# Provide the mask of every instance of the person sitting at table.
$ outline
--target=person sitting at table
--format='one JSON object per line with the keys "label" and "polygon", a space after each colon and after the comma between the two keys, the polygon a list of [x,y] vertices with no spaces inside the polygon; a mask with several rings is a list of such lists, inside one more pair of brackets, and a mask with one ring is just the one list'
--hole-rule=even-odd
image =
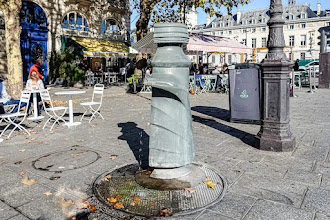
{"label": "person sitting at table", "polygon": [[[4,106],[12,105],[16,105],[17,106],[13,109],[12,113],[14,113],[18,111],[18,107],[20,100],[12,99],[10,95],[7,93],[7,89],[5,85],[2,83],[2,79],[0,79],[0,114],[5,114]],[[21,108],[26,106],[26,103],[21,103]]]}
{"label": "person sitting at table", "polygon": [[[32,71],[31,74],[31,78],[29,79],[28,80],[26,84],[26,88],[28,91],[35,90],[40,90],[45,89],[42,81],[39,77],[36,71]],[[38,115],[40,115],[40,108],[39,103],[41,100],[40,94],[38,92],[37,95],[37,99]],[[33,102],[33,96],[31,96],[30,99],[30,103]],[[29,106],[30,108],[30,105]]]}

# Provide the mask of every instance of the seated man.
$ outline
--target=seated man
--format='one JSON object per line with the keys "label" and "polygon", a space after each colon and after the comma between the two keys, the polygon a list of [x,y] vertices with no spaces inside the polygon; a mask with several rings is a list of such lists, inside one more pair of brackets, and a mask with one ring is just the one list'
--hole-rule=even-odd
{"label": "seated man", "polygon": [[[12,112],[13,113],[17,112],[18,111],[18,107],[20,100],[16,100],[11,98],[11,97],[7,92],[7,88],[2,84],[2,80],[0,80],[0,114],[4,114],[5,112],[4,110],[4,106],[9,105],[16,105],[16,106]],[[26,104],[26,103],[22,103],[21,108],[27,105]]]}

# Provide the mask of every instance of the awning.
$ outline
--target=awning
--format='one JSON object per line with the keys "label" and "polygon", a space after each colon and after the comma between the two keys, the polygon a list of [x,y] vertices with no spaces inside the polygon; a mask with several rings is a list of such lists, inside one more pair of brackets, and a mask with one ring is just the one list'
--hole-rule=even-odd
{"label": "awning", "polygon": [[113,57],[111,56],[118,57],[124,57],[135,56],[135,54],[130,54],[129,52],[129,48],[125,43],[116,41],[103,40],[87,38],[73,37],[70,38],[75,41],[86,49],[83,53],[84,57]]}
{"label": "awning", "polygon": [[[247,47],[247,46],[236,41],[231,39],[222,37],[202,34],[196,33],[189,33],[189,42],[186,46],[186,53],[189,53],[191,51],[217,52],[238,53],[252,53],[252,48]],[[132,47],[138,51],[144,53],[155,53],[157,46],[153,41],[153,34],[154,33],[150,32],[142,39],[134,44]]]}

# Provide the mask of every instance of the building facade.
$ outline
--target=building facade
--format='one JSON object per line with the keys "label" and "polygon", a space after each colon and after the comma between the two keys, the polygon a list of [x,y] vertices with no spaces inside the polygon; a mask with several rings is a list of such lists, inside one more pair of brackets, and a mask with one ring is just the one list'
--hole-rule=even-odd
{"label": "building facade", "polygon": [[[122,43],[126,45],[130,45],[130,21],[129,0],[34,0],[23,1],[20,17],[20,23],[22,28],[21,39],[21,48],[23,64],[23,76],[26,81],[28,69],[33,65],[34,60],[38,57],[42,57],[44,64],[43,63],[44,74],[47,75],[48,69],[48,63],[52,50],[58,50],[63,49],[63,43],[67,38],[104,40],[116,43]],[[5,21],[0,10],[0,75],[6,80],[7,65],[6,58],[4,32]]]}
{"label": "building facade", "polygon": [[[285,21],[284,30],[284,35],[287,48],[285,50],[286,55],[290,58],[292,52],[292,59],[307,60],[318,59],[320,50],[319,40],[320,34],[319,29],[326,26],[330,26],[330,10],[321,10],[321,4],[318,2],[317,11],[312,11],[307,4],[295,4],[295,0],[289,0],[289,4],[283,7],[283,17]],[[269,9],[261,9],[242,12],[239,9],[236,14],[230,15],[223,15],[222,17],[214,19],[210,24],[196,26],[193,31],[196,32],[219,36],[234,39],[250,47],[255,48],[255,61],[258,62],[262,61],[267,53],[267,43],[269,31],[268,28],[267,23],[269,19]],[[216,54],[209,56],[209,63],[212,63],[216,65],[224,62],[229,64],[241,61],[240,54],[225,54],[223,62],[220,62],[221,56],[222,55]],[[244,59],[252,61],[254,58],[252,54],[247,54]],[[330,48],[330,45],[328,45],[328,52]]]}

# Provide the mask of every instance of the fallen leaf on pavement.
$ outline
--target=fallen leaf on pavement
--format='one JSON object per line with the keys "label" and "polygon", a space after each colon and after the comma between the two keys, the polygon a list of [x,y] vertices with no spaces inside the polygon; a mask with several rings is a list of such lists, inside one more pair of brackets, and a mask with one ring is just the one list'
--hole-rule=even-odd
{"label": "fallen leaf on pavement", "polygon": [[22,152],[25,152],[27,150],[23,149],[18,151]]}
{"label": "fallen leaf on pavement", "polygon": [[116,159],[118,155],[111,155],[109,158],[113,160],[114,159]]}
{"label": "fallen leaf on pavement", "polygon": [[25,174],[25,172],[21,172],[18,174],[23,175]]}
{"label": "fallen leaf on pavement", "polygon": [[2,163],[6,163],[6,161],[2,161]]}
{"label": "fallen leaf on pavement", "polygon": [[189,191],[190,193],[191,194],[195,192],[196,190],[189,188],[185,188],[184,192],[185,190],[185,192]]}
{"label": "fallen leaf on pavement", "polygon": [[330,168],[328,166],[324,166],[324,165],[321,167],[328,168]]}
{"label": "fallen leaf on pavement", "polygon": [[133,202],[130,203],[131,206],[135,206],[135,203]]}
{"label": "fallen leaf on pavement", "polygon": [[82,152],[75,154],[70,154],[73,156],[78,156],[82,154],[84,152]]}
{"label": "fallen leaf on pavement", "polygon": [[65,200],[63,197],[59,202],[60,206],[64,207],[68,207],[74,204],[72,200],[65,201]]}
{"label": "fallen leaf on pavement", "polygon": [[150,202],[150,205],[154,206],[154,203],[152,202]]}
{"label": "fallen leaf on pavement", "polygon": [[69,140],[71,138],[64,138],[64,140]]}
{"label": "fallen leaf on pavement", "polygon": [[33,179],[29,180],[28,177],[24,177],[26,178],[22,179],[21,183],[25,185],[32,185],[36,183],[37,183],[36,179]]}
{"label": "fallen leaf on pavement", "polygon": [[118,195],[114,198],[119,199],[121,198],[121,195]]}
{"label": "fallen leaf on pavement", "polygon": [[163,208],[160,212],[160,216],[164,217],[167,216],[172,216],[172,214],[169,209],[167,209]]}
{"label": "fallen leaf on pavement", "polygon": [[39,144],[42,144],[43,142],[44,141],[40,141]]}
{"label": "fallen leaf on pavement", "polygon": [[216,182],[214,183],[213,184],[212,180],[207,180],[209,181],[204,181],[204,185],[205,184],[210,188],[214,189],[214,186],[218,184]]}
{"label": "fallen leaf on pavement", "polygon": [[207,176],[205,177],[208,179],[211,177]]}
{"label": "fallen leaf on pavement", "polygon": [[123,204],[120,202],[119,202],[115,204],[114,207],[119,209],[124,208]]}
{"label": "fallen leaf on pavement", "polygon": [[35,138],[30,138],[31,141],[32,139],[32,141],[37,139]]}
{"label": "fallen leaf on pavement", "polygon": [[62,194],[58,192],[58,193],[55,194],[56,197],[58,197],[62,195]]}
{"label": "fallen leaf on pavement", "polygon": [[90,210],[92,212],[96,210],[96,207],[92,205],[88,205],[88,207]]}
{"label": "fallen leaf on pavement", "polygon": [[51,195],[53,194],[49,191],[44,193],[43,194],[47,196]]}
{"label": "fallen leaf on pavement", "polygon": [[83,142],[85,142],[83,141],[85,140],[79,139],[76,141]]}

